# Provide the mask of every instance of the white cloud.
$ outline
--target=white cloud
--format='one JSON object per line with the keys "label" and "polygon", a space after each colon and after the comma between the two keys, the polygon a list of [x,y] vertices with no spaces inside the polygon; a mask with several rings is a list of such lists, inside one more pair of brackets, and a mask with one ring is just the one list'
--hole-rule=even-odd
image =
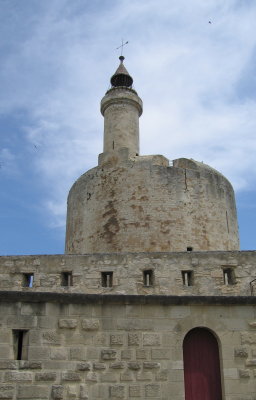
{"label": "white cloud", "polygon": [[[0,75],[5,81],[0,102],[1,114],[19,109],[26,109],[30,117],[25,127],[27,140],[38,148],[34,156],[34,164],[45,188],[45,197],[42,201],[54,218],[53,224],[65,224],[65,199],[72,182],[83,172],[97,164],[97,156],[102,147],[103,120],[99,112],[99,102],[108,86],[110,77],[117,67],[117,47],[122,37],[130,42],[125,49],[127,69],[134,78],[136,89],[144,102],[144,114],[141,120],[141,153],[161,153],[172,159],[184,156],[208,163],[225,174],[238,189],[246,188],[256,179],[254,167],[256,115],[255,110],[256,96],[246,96],[247,73],[253,60],[256,45],[255,28],[256,4],[249,1],[245,3],[237,0],[179,0],[148,0],[96,1],[89,7],[85,1],[44,0],[44,4],[30,10],[30,0],[24,8],[5,6],[5,13],[17,23],[16,31],[11,32],[7,25],[2,28],[11,45],[0,68]],[[28,22],[24,28],[23,19]]]}

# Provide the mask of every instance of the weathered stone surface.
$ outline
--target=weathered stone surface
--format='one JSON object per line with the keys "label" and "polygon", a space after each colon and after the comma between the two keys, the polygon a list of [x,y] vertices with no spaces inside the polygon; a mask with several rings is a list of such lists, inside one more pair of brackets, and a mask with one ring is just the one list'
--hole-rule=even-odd
{"label": "weathered stone surface", "polygon": [[66,371],[61,374],[61,377],[62,381],[81,381],[81,377],[79,373],[72,371]]}
{"label": "weathered stone surface", "polygon": [[123,362],[113,362],[115,363],[111,363],[109,367],[115,369],[123,369],[125,367],[125,363]]}
{"label": "weathered stone surface", "polygon": [[106,349],[101,351],[101,358],[104,360],[115,360],[117,356],[117,354],[116,350],[108,349]]}
{"label": "weathered stone surface", "polygon": [[96,382],[98,381],[98,377],[97,373],[93,372],[88,372],[87,375],[86,380],[90,382]]}
{"label": "weathered stone surface", "polygon": [[136,349],[136,358],[139,359],[145,359],[149,358],[149,350],[147,349]]}
{"label": "weathered stone surface", "polygon": [[121,359],[124,360],[130,360],[132,356],[132,354],[130,350],[122,350],[121,353]]}
{"label": "weathered stone surface", "polygon": [[9,372],[6,372],[4,376],[4,380],[7,382],[14,382],[25,381],[27,382],[32,381],[33,376],[31,372],[26,372],[13,371]]}
{"label": "weathered stone surface", "polygon": [[152,349],[151,351],[152,359],[170,359],[170,350],[168,349]]}
{"label": "weathered stone surface", "polygon": [[102,363],[93,363],[93,369],[96,370],[102,370],[106,369],[106,364]]}
{"label": "weathered stone surface", "polygon": [[18,361],[4,360],[0,360],[0,369],[6,370],[10,369],[11,370],[16,370],[18,367]]}
{"label": "weathered stone surface", "polygon": [[3,344],[1,343],[9,344],[10,342],[10,334],[9,330],[4,330],[3,328],[0,332],[0,343]]}
{"label": "weathered stone surface", "polygon": [[131,346],[136,346],[140,344],[140,339],[141,335],[138,333],[128,333],[128,345]]}
{"label": "weathered stone surface", "polygon": [[256,333],[244,332],[242,333],[241,334],[241,344],[256,344]]}
{"label": "weathered stone surface", "polygon": [[114,383],[119,381],[119,377],[116,373],[112,372],[105,372],[100,375],[100,380],[101,382]]}
{"label": "weathered stone surface", "polygon": [[141,390],[140,386],[131,385],[130,387],[129,385],[129,396],[133,398],[134,397],[141,397]]}
{"label": "weathered stone surface", "polygon": [[256,358],[254,359],[247,359],[245,365],[248,367],[256,366]]}
{"label": "weathered stone surface", "polygon": [[151,333],[147,333],[143,335],[143,345],[146,346],[159,346],[160,344],[160,335],[158,334]]}
{"label": "weathered stone surface", "polygon": [[168,372],[170,371],[166,370],[162,370],[156,373],[156,381],[167,381],[168,379]]}
{"label": "weathered stone surface", "polygon": [[52,398],[57,400],[65,398],[64,397],[64,387],[61,385],[53,385],[52,388]]}
{"label": "weathered stone surface", "polygon": [[240,369],[239,372],[239,377],[242,378],[250,378],[250,370],[246,369]]}
{"label": "weathered stone surface", "polygon": [[129,369],[134,370],[140,370],[141,368],[141,364],[138,362],[128,362],[127,365]]}
{"label": "weathered stone surface", "polygon": [[59,328],[74,329],[77,327],[77,320],[75,319],[59,319]]}
{"label": "weathered stone surface", "polygon": [[32,347],[32,346],[28,348],[28,357],[29,359],[34,361],[34,360],[38,361],[45,360],[50,358],[50,349],[47,347],[42,347],[36,346],[38,347]]}
{"label": "weathered stone surface", "polygon": [[57,345],[61,344],[61,336],[59,335],[54,331],[45,331],[47,332],[43,332],[42,336],[43,342],[44,343],[50,344]]}
{"label": "weathered stone surface", "polygon": [[143,362],[143,367],[146,369],[153,369],[160,368],[160,363],[154,362]]}
{"label": "weathered stone surface", "polygon": [[68,358],[68,349],[64,347],[55,347],[50,349],[50,358],[53,360],[67,360]]}
{"label": "weathered stone surface", "polygon": [[145,394],[146,398],[155,398],[160,396],[160,385],[156,384],[149,384],[145,385]]}
{"label": "weathered stone surface", "polygon": [[235,348],[235,357],[245,358],[248,357],[248,352],[246,348]]}
{"label": "weathered stone surface", "polygon": [[128,370],[123,372],[122,372],[120,376],[120,380],[125,382],[134,381],[134,376],[132,372]]}
{"label": "weathered stone surface", "polygon": [[68,385],[67,388],[67,395],[69,400],[75,399],[77,398],[77,394],[78,388],[76,386],[72,385]]}
{"label": "weathered stone surface", "polygon": [[125,397],[125,387],[121,385],[116,385],[114,386],[110,386],[110,398],[115,399],[124,399]]}
{"label": "weathered stone surface", "polygon": [[86,358],[85,348],[83,347],[75,347],[70,349],[70,359],[73,360],[85,360]]}
{"label": "weathered stone surface", "polygon": [[49,389],[47,386],[31,385],[29,386],[19,386],[18,389],[18,393],[17,398],[20,399],[48,399],[49,397]]}
{"label": "weathered stone surface", "polygon": [[79,362],[81,363],[77,363],[76,368],[79,371],[89,371],[91,368],[91,364],[87,362]]}
{"label": "weathered stone surface", "polygon": [[124,343],[124,335],[122,334],[112,334],[114,335],[110,335],[110,344],[113,345],[123,345]]}
{"label": "weathered stone surface", "polygon": [[0,384],[0,399],[13,399],[15,388],[15,386],[13,385],[4,384]]}
{"label": "weathered stone surface", "polygon": [[42,367],[42,362],[38,361],[32,361],[20,360],[19,363],[19,368],[22,369],[33,369],[31,370],[37,369],[41,369]]}
{"label": "weathered stone surface", "polygon": [[151,372],[149,372],[139,371],[137,375],[137,380],[140,381],[152,381],[153,376]]}
{"label": "weathered stone surface", "polygon": [[36,373],[35,376],[35,381],[55,381],[57,376],[58,375],[54,372],[39,372],[41,373]]}
{"label": "weathered stone surface", "polygon": [[97,331],[99,328],[99,320],[95,319],[83,319],[82,322],[82,329],[89,331]]}
{"label": "weathered stone surface", "polygon": [[12,329],[26,329],[33,328],[37,326],[37,317],[32,315],[26,315],[24,316],[20,315],[18,316],[14,316],[8,317],[7,322],[7,326],[11,328]]}
{"label": "weathered stone surface", "polygon": [[85,384],[81,384],[80,387],[80,399],[83,400],[89,400],[88,389],[87,385]]}

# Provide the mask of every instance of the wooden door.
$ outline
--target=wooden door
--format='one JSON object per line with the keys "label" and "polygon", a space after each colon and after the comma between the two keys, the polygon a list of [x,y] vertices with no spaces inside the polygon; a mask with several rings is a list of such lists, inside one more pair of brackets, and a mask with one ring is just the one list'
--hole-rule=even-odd
{"label": "wooden door", "polygon": [[185,337],[183,344],[184,370],[185,390],[185,400],[222,400],[220,366],[218,342],[213,334],[208,329],[202,328],[194,328]]}

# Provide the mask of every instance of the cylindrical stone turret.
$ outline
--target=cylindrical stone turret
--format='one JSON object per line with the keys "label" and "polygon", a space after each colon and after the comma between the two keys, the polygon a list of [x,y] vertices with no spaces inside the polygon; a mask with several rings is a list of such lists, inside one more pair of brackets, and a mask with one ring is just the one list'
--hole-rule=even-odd
{"label": "cylindrical stone turret", "polygon": [[128,73],[123,64],[124,57],[120,56],[120,64],[116,72],[111,79],[112,88],[106,93],[101,102],[101,112],[104,117],[104,153],[111,152],[115,152],[123,148],[127,148],[129,156],[134,156],[139,155],[139,118],[142,113],[142,101],[138,96],[135,90],[131,88],[133,81],[132,77]]}
{"label": "cylindrical stone turret", "polygon": [[129,156],[134,156],[139,155],[139,117],[142,113],[142,102],[135,91],[129,88],[119,87],[121,88],[113,88],[108,91],[101,102],[101,112],[104,117],[104,153],[108,152],[117,151],[123,148],[129,148]]}

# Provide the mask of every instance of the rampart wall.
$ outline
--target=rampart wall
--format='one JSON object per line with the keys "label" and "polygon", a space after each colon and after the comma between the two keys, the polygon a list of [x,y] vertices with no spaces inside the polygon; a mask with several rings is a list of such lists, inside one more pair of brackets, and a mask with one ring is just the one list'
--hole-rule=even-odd
{"label": "rampart wall", "polygon": [[[112,254],[68,255],[12,256],[0,257],[0,290],[32,291],[65,293],[128,294],[184,295],[215,295],[221,296],[230,295],[247,296],[256,293],[255,282],[251,282],[256,278],[256,251],[234,251],[232,252],[188,252],[166,253],[130,253]],[[32,288],[28,286],[27,276],[33,274]],[[108,273],[113,274],[108,282]],[[72,274],[69,282],[67,273]],[[148,272],[152,276],[147,276]]]}

